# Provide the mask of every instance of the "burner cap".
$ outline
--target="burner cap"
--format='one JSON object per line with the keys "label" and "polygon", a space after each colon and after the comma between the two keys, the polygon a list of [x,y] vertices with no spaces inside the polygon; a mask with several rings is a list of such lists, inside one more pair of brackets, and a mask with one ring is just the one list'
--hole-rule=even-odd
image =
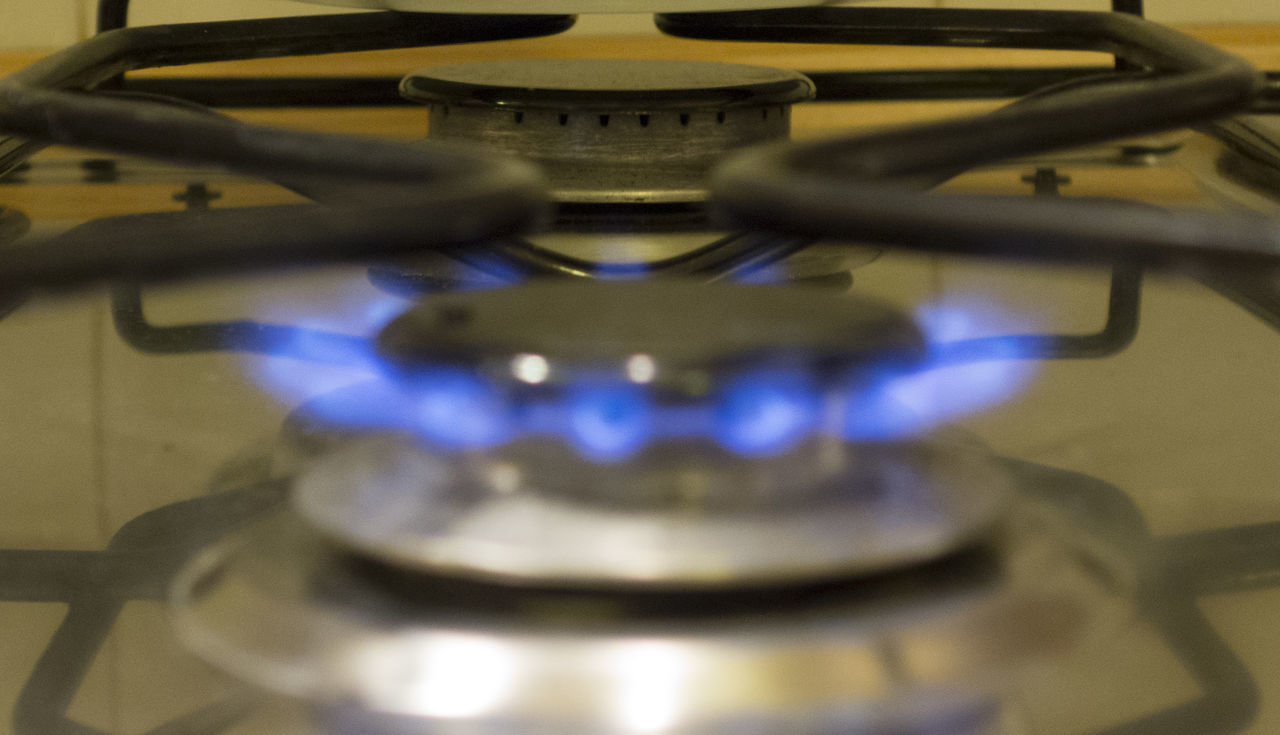
{"label": "burner cap", "polygon": [[499,107],[511,110],[550,110],[569,114],[611,112],[639,114],[789,105],[812,98],[815,86],[802,74],[775,68],[724,63],[669,60],[601,59],[524,59],[473,63],[427,69],[404,78],[400,88],[408,99],[435,104],[481,107]]}
{"label": "burner cap", "polygon": [[708,62],[608,59],[541,59],[474,63],[423,70],[404,79],[400,88],[407,98],[429,104],[429,137],[476,142],[539,163],[563,202],[690,202],[705,199],[705,181],[710,168],[732,149],[785,139],[789,136],[791,104],[812,98],[814,84],[798,73],[773,68]]}
{"label": "burner cap", "polygon": [[491,14],[571,14],[722,11],[760,9],[820,4],[820,0],[532,0],[303,0],[318,4],[417,12]]}
{"label": "burner cap", "polygon": [[[507,382],[519,381],[519,356],[536,356],[540,373],[534,384],[563,385],[583,380],[616,379],[678,390],[688,385],[703,386],[735,373],[777,366],[801,370],[818,379],[843,374],[858,365],[908,362],[923,356],[923,337],[909,316],[883,303],[815,290],[669,279],[620,283],[576,282],[537,282],[512,288],[432,296],[390,323],[379,336],[379,349],[390,361],[407,371],[444,364],[478,369]],[[636,356],[649,365],[637,381]]]}

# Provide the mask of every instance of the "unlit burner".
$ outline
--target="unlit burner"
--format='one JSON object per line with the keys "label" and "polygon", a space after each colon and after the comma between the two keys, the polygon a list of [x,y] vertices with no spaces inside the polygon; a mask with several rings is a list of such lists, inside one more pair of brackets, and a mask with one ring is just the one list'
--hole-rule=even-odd
{"label": "unlit burner", "polygon": [[572,202],[687,202],[703,200],[707,173],[731,149],[789,138],[791,104],[812,98],[815,85],[797,72],[765,67],[689,61],[560,59],[487,62],[432,68],[405,77],[400,87],[406,98],[430,104],[430,138],[474,141],[540,163],[561,200]]}

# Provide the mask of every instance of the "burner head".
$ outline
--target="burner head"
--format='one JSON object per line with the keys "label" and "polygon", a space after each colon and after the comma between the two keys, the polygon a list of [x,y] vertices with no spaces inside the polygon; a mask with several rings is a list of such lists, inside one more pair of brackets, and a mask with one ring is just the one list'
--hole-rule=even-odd
{"label": "burner head", "polygon": [[430,298],[385,327],[378,341],[394,381],[357,385],[317,398],[315,415],[334,415],[334,405],[386,405],[388,418],[371,431],[333,432],[296,414],[288,424],[296,447],[329,433],[331,447],[311,456],[295,482],[294,507],[316,527],[349,550],[404,568],[524,585],[686,588],[773,584],[878,572],[944,556],[981,535],[1001,516],[1008,493],[1008,478],[980,452],[956,442],[855,443],[843,436],[844,416],[864,410],[862,386],[889,366],[914,366],[925,348],[913,321],[889,306],[827,293],[740,284],[650,281],[622,283],[556,282]]}
{"label": "burner head", "polygon": [[815,436],[842,437],[841,412],[856,410],[865,384],[893,370],[904,370],[924,359],[923,337],[909,317],[880,303],[815,290],[670,280],[623,283],[545,282],[506,289],[435,296],[388,324],[378,337],[378,347],[397,383],[417,399],[420,434],[445,446],[474,449],[501,445],[534,435],[561,436],[590,459],[609,462],[625,459],[654,446],[708,440],[742,457],[780,455]]}
{"label": "burner head", "polygon": [[771,68],[707,62],[604,59],[562,59],[485,62],[433,68],[408,76],[400,86],[406,98],[430,104],[429,138],[474,141],[540,163],[561,200],[576,202],[687,202],[705,199],[705,179],[711,167],[733,149],[789,137],[790,105],[813,97],[814,84],[798,73]]}
{"label": "burner head", "polygon": [[373,344],[361,343],[359,360],[375,372],[372,380],[318,396],[296,412],[289,426],[301,446],[324,446],[323,434],[342,435],[344,427],[362,427],[411,435],[440,451],[485,451],[537,438],[555,442],[578,461],[613,464],[664,448],[696,446],[738,460],[786,457],[813,443],[871,438],[875,428],[868,419],[906,417],[914,410],[897,411],[899,393],[883,389],[927,363],[923,336],[909,317],[881,303],[818,290],[670,279],[606,283],[581,280],[542,281],[505,289],[430,296],[385,326]]}

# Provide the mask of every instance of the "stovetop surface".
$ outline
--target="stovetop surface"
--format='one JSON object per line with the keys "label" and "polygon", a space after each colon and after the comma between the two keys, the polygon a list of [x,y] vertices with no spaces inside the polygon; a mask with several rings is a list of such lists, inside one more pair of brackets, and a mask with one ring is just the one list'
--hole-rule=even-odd
{"label": "stovetop surface", "polygon": [[[0,709],[13,713],[0,728],[43,726],[50,733],[63,716],[101,732],[308,732],[312,726],[296,705],[260,698],[187,654],[170,633],[163,581],[178,555],[220,536],[231,510],[203,514],[199,503],[215,494],[256,489],[281,474],[278,434],[283,420],[301,402],[348,379],[339,368],[323,368],[286,398],[268,393],[252,376],[299,368],[287,358],[227,354],[147,355],[122,342],[112,324],[111,294],[100,291],[34,297],[0,321],[0,343],[11,358],[1,364],[0,466],[7,468],[0,540],[0,598],[48,600],[0,602]],[[1186,562],[1199,593],[1160,623],[1136,615],[1112,635],[1018,682],[1017,733],[1131,732],[1120,726],[1139,720],[1165,733],[1203,716],[1204,731],[1267,733],[1280,729],[1280,630],[1274,624],[1280,527],[1280,340],[1270,327],[1187,276],[1153,274],[1144,286],[1140,329],[1132,346],[1112,358],[1039,362],[1029,384],[1008,400],[956,421],[957,428],[1004,457],[1088,476],[1115,507],[1134,506],[1145,528],[1132,527],[1134,541]],[[1089,332],[1104,320],[1109,273],[1104,269],[1000,262],[887,251],[855,271],[850,292],[914,309],[925,303],[967,306],[998,315],[985,329]],[[0,183],[0,205],[25,210],[39,228],[57,229],[90,215],[183,207],[173,196],[217,192],[213,207],[297,200],[279,187],[238,177],[55,149],[33,158],[31,169]],[[372,286],[362,268],[329,268],[144,288],[146,319],[160,325],[241,319],[319,323],[360,334],[372,305],[394,310],[409,304]],[[1157,204],[1221,208],[1222,185],[1197,183],[1218,150],[1210,140],[1188,132],[1171,136],[1179,151],[1117,166],[1107,153],[1070,154],[974,172],[948,186],[1030,194],[1026,176],[1050,162],[1069,177],[1064,196],[1134,196]],[[984,105],[907,103],[797,110],[797,136],[810,136],[839,125],[867,126]],[[284,113],[285,122],[413,135],[425,126],[425,111]],[[735,49],[742,61],[792,66],[749,46]],[[928,53],[893,50],[879,61],[935,63]],[[22,573],[23,551],[65,550]],[[1220,574],[1203,573],[1195,560],[1227,558]],[[659,53],[683,54],[699,46],[673,42]],[[467,59],[478,51],[434,52],[437,58]],[[363,64],[398,63],[411,54],[388,55]],[[519,42],[527,52],[546,42]],[[1260,695],[1251,713],[1250,686]],[[1169,722],[1146,718],[1174,712]]]}

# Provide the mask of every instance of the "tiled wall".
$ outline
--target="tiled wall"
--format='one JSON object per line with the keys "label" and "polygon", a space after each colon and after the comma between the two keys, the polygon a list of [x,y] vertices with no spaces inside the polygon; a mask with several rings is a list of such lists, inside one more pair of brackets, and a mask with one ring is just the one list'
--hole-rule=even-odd
{"label": "tiled wall", "polygon": [[[96,0],[0,0],[0,47],[8,48],[57,46],[71,42],[91,31]],[[324,12],[329,9],[287,0],[134,0],[133,23],[141,24]],[[1280,21],[1280,0],[1147,0],[1148,16],[1161,21],[1207,23],[1219,22]],[[1108,8],[1107,0],[903,0],[899,2],[877,4],[960,7],[1028,7],[1097,10]],[[644,32],[652,27],[645,16],[591,16],[581,22],[580,32]]]}

